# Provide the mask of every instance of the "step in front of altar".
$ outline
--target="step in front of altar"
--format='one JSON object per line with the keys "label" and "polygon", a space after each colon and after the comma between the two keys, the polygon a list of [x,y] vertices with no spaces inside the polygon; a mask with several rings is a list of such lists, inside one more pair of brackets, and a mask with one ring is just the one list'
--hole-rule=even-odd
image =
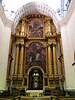
{"label": "step in front of altar", "polygon": [[43,95],[43,90],[27,90],[26,92],[28,96],[33,97],[38,97]]}
{"label": "step in front of altar", "polygon": [[50,96],[46,96],[36,97],[23,97],[22,95],[21,100],[50,100]]}

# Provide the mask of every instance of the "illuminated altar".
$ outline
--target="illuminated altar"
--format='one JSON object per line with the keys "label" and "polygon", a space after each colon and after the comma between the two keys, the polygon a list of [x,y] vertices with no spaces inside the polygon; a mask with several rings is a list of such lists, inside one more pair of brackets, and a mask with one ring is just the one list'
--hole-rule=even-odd
{"label": "illuminated altar", "polygon": [[37,13],[33,13],[25,16],[22,16],[19,21],[16,27],[15,28],[15,33],[12,32],[11,35],[10,47],[9,54],[8,62],[7,79],[7,84],[9,88],[10,86],[14,89],[27,90],[51,90],[52,93],[54,89],[55,90],[58,90],[56,89],[62,88],[63,90],[64,76],[64,67],[63,56],[61,38],[61,34],[59,33],[57,33],[57,29],[52,18],[43,14]]}

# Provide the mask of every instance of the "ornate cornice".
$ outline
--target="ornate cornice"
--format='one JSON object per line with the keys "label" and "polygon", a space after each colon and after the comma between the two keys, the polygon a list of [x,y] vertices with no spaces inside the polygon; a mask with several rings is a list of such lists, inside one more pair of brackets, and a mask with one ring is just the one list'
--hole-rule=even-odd
{"label": "ornate cornice", "polygon": [[1,18],[3,23],[5,24],[3,25],[10,27],[11,29],[12,25],[12,21],[8,20],[4,12],[4,10],[2,6],[0,4],[0,18]]}
{"label": "ornate cornice", "polygon": [[29,40],[26,45],[27,48],[31,43],[35,42],[34,43],[36,42],[41,43],[45,48],[47,44],[45,41],[37,40]]}
{"label": "ornate cornice", "polygon": [[75,0],[71,0],[67,13],[65,17],[65,18],[60,21],[59,20],[59,24],[61,27],[67,24],[69,21],[75,9]]}

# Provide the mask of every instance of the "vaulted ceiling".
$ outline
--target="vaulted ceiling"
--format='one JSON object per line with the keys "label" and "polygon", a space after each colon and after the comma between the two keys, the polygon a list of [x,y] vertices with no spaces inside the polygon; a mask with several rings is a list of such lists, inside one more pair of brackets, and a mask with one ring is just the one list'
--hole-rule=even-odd
{"label": "vaulted ceiling", "polygon": [[30,2],[30,3],[23,5],[20,9],[19,8],[15,14],[15,16],[13,22],[14,22],[13,25],[13,30],[14,30],[18,23],[21,17],[25,16],[29,14],[38,13],[45,15],[52,18],[55,25],[57,29],[57,31],[58,33],[60,29],[58,23],[58,22],[55,11],[47,5],[46,5],[42,3],[34,2]]}

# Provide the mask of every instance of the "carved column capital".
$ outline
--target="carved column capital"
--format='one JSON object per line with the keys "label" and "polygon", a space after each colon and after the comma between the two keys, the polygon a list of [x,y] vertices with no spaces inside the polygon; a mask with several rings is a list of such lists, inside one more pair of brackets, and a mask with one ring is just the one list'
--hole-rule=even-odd
{"label": "carved column capital", "polygon": [[16,42],[16,46],[19,46],[19,44],[20,43]]}
{"label": "carved column capital", "polygon": [[56,43],[52,43],[53,46],[56,46]]}
{"label": "carved column capital", "polygon": [[22,37],[20,37],[16,39],[16,45],[20,45],[18,44],[23,45],[24,45],[24,38]]}
{"label": "carved column capital", "polygon": [[52,45],[52,43],[50,43],[47,45],[48,47]]}

